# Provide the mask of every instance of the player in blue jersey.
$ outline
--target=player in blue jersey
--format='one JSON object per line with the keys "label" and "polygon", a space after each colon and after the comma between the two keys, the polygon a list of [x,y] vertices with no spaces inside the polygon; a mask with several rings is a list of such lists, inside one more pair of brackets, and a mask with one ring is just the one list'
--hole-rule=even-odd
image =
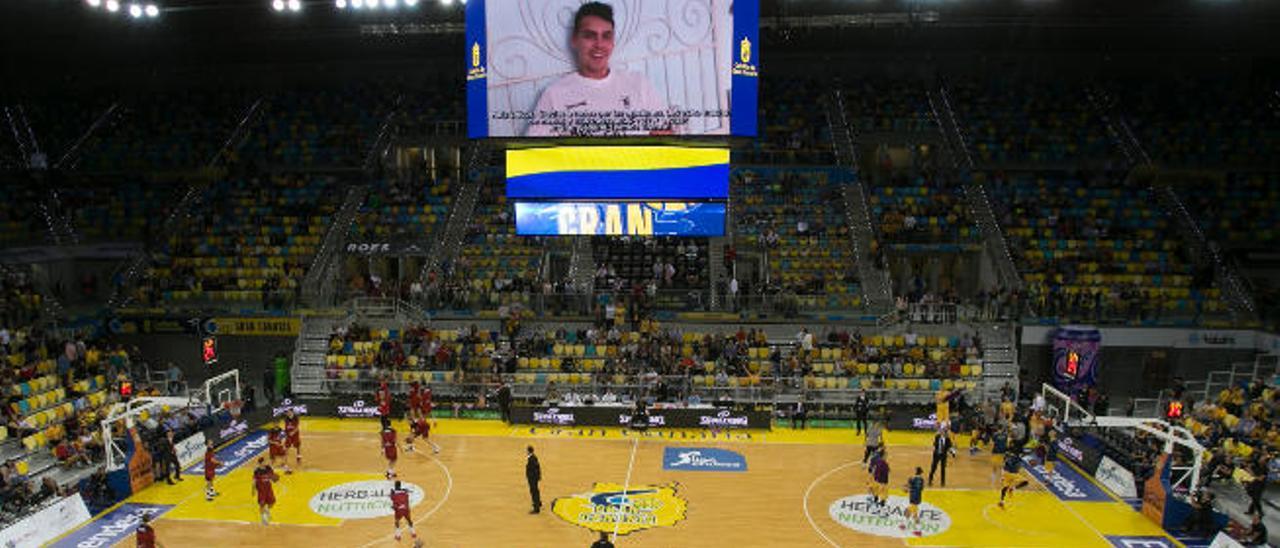
{"label": "player in blue jersey", "polygon": [[914,476],[908,479],[906,487],[908,492],[909,503],[907,508],[904,522],[900,525],[900,529],[905,530],[907,527],[907,521],[910,521],[913,528],[913,534],[916,536],[921,536],[920,518],[919,506],[922,500],[922,494],[925,484],[923,476],[923,471],[921,467],[916,467]]}
{"label": "player in blue jersey", "polygon": [[992,435],[991,478],[991,484],[995,485],[999,473],[1004,463],[1004,458],[1008,448],[1008,435],[1006,430],[1002,426],[998,426]]}
{"label": "player in blue jersey", "polygon": [[1004,460],[1001,486],[999,507],[1004,510],[1006,497],[1011,498],[1014,491],[1019,488],[1024,487],[1028,482],[1020,473],[1022,462],[1021,447],[1016,446],[1010,446],[1004,456]]}

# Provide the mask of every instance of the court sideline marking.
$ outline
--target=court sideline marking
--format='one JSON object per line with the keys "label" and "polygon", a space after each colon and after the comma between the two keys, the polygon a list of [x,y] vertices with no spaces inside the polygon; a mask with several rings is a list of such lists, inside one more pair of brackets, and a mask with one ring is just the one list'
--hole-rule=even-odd
{"label": "court sideline marking", "polygon": [[[628,468],[625,478],[623,489],[624,500],[630,500],[624,498],[628,495],[629,483],[631,478],[638,446],[639,438],[633,438],[633,440]],[[616,543],[622,519],[620,515],[619,518],[615,523],[615,529],[613,533],[612,540]]]}
{"label": "court sideline marking", "polygon": [[815,486],[823,481],[831,475],[846,468],[861,464],[861,462],[855,460],[838,466],[815,478],[809,485],[805,492],[803,499],[803,508],[806,518],[813,529],[820,537],[833,547],[840,548],[840,545],[833,540],[819,527],[812,517],[810,511],[808,501]]}

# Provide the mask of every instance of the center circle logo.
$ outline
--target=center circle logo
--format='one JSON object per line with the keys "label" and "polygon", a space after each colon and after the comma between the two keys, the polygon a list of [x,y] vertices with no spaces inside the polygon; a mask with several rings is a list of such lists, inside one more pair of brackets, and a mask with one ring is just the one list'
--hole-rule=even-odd
{"label": "center circle logo", "polygon": [[910,538],[916,537],[915,531],[919,530],[921,538],[943,533],[951,527],[951,518],[944,510],[928,503],[921,503],[918,510],[920,516],[918,529],[906,516],[908,501],[904,496],[890,496],[883,507],[871,504],[868,496],[864,494],[848,496],[834,501],[829,508],[829,513],[832,519],[841,525],[859,532],[883,537]]}
{"label": "center circle logo", "polygon": [[[310,508],[314,513],[328,517],[342,519],[365,519],[392,516],[393,512],[390,499],[390,493],[394,484],[388,481],[369,480],[344,483],[326,488],[312,497],[309,503]],[[424,490],[415,484],[402,482],[401,487],[409,491],[410,497],[409,503],[411,508],[418,505],[425,497]]]}

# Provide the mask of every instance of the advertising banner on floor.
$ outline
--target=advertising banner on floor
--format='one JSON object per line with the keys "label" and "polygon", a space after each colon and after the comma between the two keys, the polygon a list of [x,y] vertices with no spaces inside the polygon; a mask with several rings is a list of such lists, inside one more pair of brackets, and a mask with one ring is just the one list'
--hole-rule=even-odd
{"label": "advertising banner on floor", "polygon": [[39,511],[0,531],[0,547],[34,547],[39,546],[89,521],[91,517],[81,496],[77,493]]}
{"label": "advertising banner on floor", "polygon": [[[215,458],[221,463],[214,473],[219,476],[225,476],[242,464],[250,461],[267,448],[268,444],[267,432],[258,430],[226,446],[219,449],[215,452]],[[191,475],[203,475],[203,465],[202,461],[186,468],[183,473]]]}
{"label": "advertising banner on floor", "polygon": [[174,508],[170,505],[126,503],[101,516],[97,519],[51,544],[49,548],[109,548],[132,537],[140,523],[143,515],[150,515],[153,519]]}
{"label": "advertising banner on floor", "polygon": [[668,447],[664,449],[663,469],[679,471],[713,471],[744,472],[748,469],[745,456],[734,451],[712,448],[678,447]]}
{"label": "advertising banner on floor", "polygon": [[1029,457],[1024,457],[1026,470],[1049,490],[1056,497],[1064,501],[1077,501],[1100,502],[1113,500],[1109,496],[1093,483],[1068,466],[1056,466],[1050,474],[1040,462],[1033,463]]}

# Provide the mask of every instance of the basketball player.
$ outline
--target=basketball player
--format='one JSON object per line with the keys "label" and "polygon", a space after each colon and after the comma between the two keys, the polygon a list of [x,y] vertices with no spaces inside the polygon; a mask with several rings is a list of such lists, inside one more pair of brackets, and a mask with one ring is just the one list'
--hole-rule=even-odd
{"label": "basketball player", "polygon": [[424,387],[421,394],[421,409],[423,417],[430,418],[433,408],[433,396],[431,387],[429,386]]}
{"label": "basketball player", "polygon": [[408,396],[409,411],[412,412],[419,410],[422,402],[422,394],[421,387],[418,381],[411,381]]}
{"label": "basketball player", "polygon": [[279,477],[263,457],[258,457],[258,465],[253,474],[253,490],[258,502],[262,525],[268,525],[270,521],[270,511],[276,502],[272,484],[279,481]]}
{"label": "basketball player", "polygon": [[1056,432],[1050,428],[1042,439],[1041,437],[1041,442],[1037,448],[1037,454],[1045,471],[1046,476],[1052,476],[1054,471],[1056,456]]}
{"label": "basketball player", "polygon": [[882,447],[872,458],[870,467],[872,499],[875,504],[883,508],[887,501],[888,485],[890,468],[886,458],[885,449]]}
{"label": "basketball player", "polygon": [[216,458],[213,440],[206,440],[206,452],[204,458],[204,475],[206,482],[206,487],[205,492],[207,501],[211,501],[220,494],[214,488],[214,480],[218,466],[224,464]]}
{"label": "basketball player", "polygon": [[148,513],[143,513],[140,518],[142,522],[136,530],[136,546],[139,548],[163,548],[163,544],[158,542],[154,528],[150,525],[151,515]]}
{"label": "basketball player", "polygon": [[[287,452],[289,448],[294,448],[296,453],[296,463],[300,468],[302,458],[301,454],[300,433],[300,418],[293,409],[289,409],[286,413],[284,421],[285,442],[284,447],[286,452],[285,459],[287,463]],[[291,472],[286,466],[286,474]]]}
{"label": "basketball player", "polygon": [[1008,423],[1012,423],[1014,419],[1016,408],[1015,404],[1007,396],[1001,399],[1003,400],[999,406],[999,415],[1001,422]]}
{"label": "basketball player", "polygon": [[[922,494],[925,484],[923,476],[923,471],[921,467],[916,467],[914,476],[909,479],[906,486],[909,497],[909,504],[907,508],[905,518],[911,521],[914,535],[921,536],[919,506],[922,500]],[[905,530],[907,527],[907,522],[905,521],[900,525],[900,529]]]}
{"label": "basketball player", "polygon": [[1017,489],[1026,485],[1028,481],[1022,478],[1019,472],[1022,464],[1021,455],[1021,449],[1015,446],[1011,446],[1004,456],[1004,461],[1000,495],[999,507],[1004,510],[1006,495],[1011,499],[1013,492]]}
{"label": "basketball player", "polygon": [[292,473],[287,465],[287,451],[285,447],[285,435],[281,424],[275,424],[269,432],[268,440],[269,444],[269,450],[270,464],[274,466],[279,462],[287,475]]}
{"label": "basketball player", "polygon": [[394,514],[395,538],[397,542],[401,540],[401,534],[400,521],[403,518],[407,525],[413,539],[417,539],[416,529],[414,527],[410,513],[409,492],[401,487],[401,482],[397,479],[391,492],[390,497]]}
{"label": "basketball player", "polygon": [[429,440],[431,424],[421,412],[420,410],[412,410],[406,419],[410,426],[410,433],[407,437],[405,450],[411,453],[414,449],[413,444],[416,438],[420,438],[432,448],[434,454],[439,454],[439,446]]}
{"label": "basketball player", "polygon": [[384,378],[381,382],[375,397],[378,404],[380,415],[385,418],[390,418],[391,408],[391,394],[388,381]]}
{"label": "basketball player", "polygon": [[382,421],[381,440],[382,446],[387,463],[386,477],[390,480],[396,476],[394,469],[397,458],[396,432],[392,427],[389,417],[383,416]]}
{"label": "basketball player", "polygon": [[1001,426],[997,426],[993,435],[992,442],[991,464],[992,468],[991,479],[991,483],[994,484],[1000,470],[1004,463],[1004,458],[1008,448],[1008,432]]}
{"label": "basketball player", "polygon": [[950,422],[950,403],[952,392],[945,389],[939,389],[935,395],[935,412],[936,424],[941,425],[941,424]]}

